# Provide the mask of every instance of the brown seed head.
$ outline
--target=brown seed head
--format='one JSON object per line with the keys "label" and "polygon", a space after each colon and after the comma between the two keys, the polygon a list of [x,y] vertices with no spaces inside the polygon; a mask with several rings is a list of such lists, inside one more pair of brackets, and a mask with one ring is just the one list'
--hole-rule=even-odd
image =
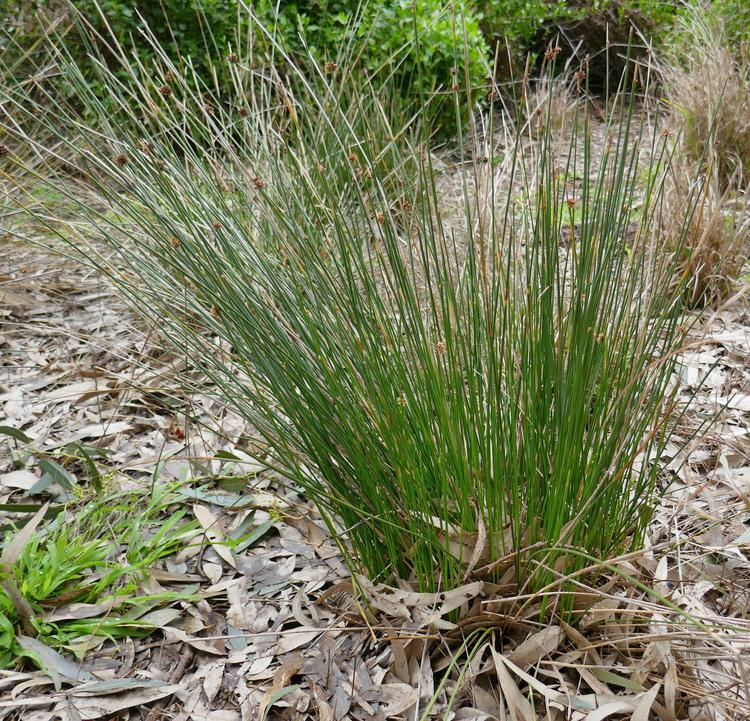
{"label": "brown seed head", "polygon": [[210,314],[212,318],[216,319],[219,317],[220,313],[218,308],[215,304],[210,307]]}
{"label": "brown seed head", "polygon": [[252,180],[253,185],[256,189],[260,190],[266,187],[266,182],[261,178],[257,176],[255,176]]}
{"label": "brown seed head", "polygon": [[556,58],[559,53],[561,52],[561,48],[558,46],[548,48],[545,52],[545,60],[550,61]]}
{"label": "brown seed head", "polygon": [[9,155],[11,152],[9,147],[3,143],[0,143],[0,157]]}
{"label": "brown seed head", "polygon": [[165,98],[169,98],[172,94],[172,88],[167,84],[163,84],[159,89],[160,94]]}
{"label": "brown seed head", "polygon": [[217,231],[221,229],[221,223],[217,221],[214,221],[212,224],[212,228]]}
{"label": "brown seed head", "polygon": [[442,355],[444,352],[445,354],[446,347],[445,343],[443,341],[439,341],[436,345],[436,349],[438,353]]}
{"label": "brown seed head", "polygon": [[179,238],[173,235],[170,239],[170,246],[174,249],[178,248],[180,246],[181,242]]}
{"label": "brown seed head", "polygon": [[568,198],[566,201],[568,208],[572,210],[576,205],[576,199],[572,198]]}
{"label": "brown seed head", "polygon": [[248,109],[245,107],[241,107],[239,110],[239,115],[244,118],[248,117],[249,113]]}
{"label": "brown seed head", "polygon": [[229,53],[227,57],[227,62],[231,64],[237,63],[239,61],[239,57],[234,53]]}
{"label": "brown seed head", "polygon": [[385,223],[385,216],[382,212],[378,212],[376,216],[376,219],[379,224],[382,225]]}
{"label": "brown seed head", "polygon": [[115,159],[117,164],[122,167],[126,165],[128,161],[128,157],[125,153],[121,153],[117,155]]}

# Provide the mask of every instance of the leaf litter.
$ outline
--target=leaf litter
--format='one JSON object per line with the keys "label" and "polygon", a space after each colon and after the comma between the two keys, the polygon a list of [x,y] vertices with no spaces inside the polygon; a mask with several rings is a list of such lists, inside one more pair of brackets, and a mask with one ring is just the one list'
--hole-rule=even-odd
{"label": "leaf litter", "polygon": [[[659,721],[748,718],[750,703],[750,415],[750,312],[743,302],[717,312],[681,360],[677,381],[686,391],[701,385],[692,412],[678,431],[688,440],[705,419],[722,411],[716,424],[689,443],[689,453],[663,459],[670,491],[651,523],[646,549],[610,563],[597,588],[580,587],[580,620],[575,629],[553,617],[543,624],[533,602],[483,580],[468,580],[460,589],[438,594],[417,593],[406,584],[394,589],[349,576],[338,549],[307,501],[243,452],[254,436],[251,428],[207,394],[187,394],[174,375],[187,361],[165,352],[128,312],[105,282],[81,266],[5,240],[11,267],[0,269],[4,305],[0,309],[0,427],[0,520],[7,532],[12,523],[32,520],[43,530],[51,510],[72,515],[96,493],[130,489],[147,493],[154,484],[176,482],[174,496],[197,527],[172,553],[151,563],[139,591],[171,600],[154,603],[139,619],[150,627],[149,634],[116,639],[82,635],[58,650],[22,634],[18,641],[42,670],[0,670],[0,719],[88,719],[109,718],[244,721],[266,719],[453,719],[460,721],[549,719]],[[48,610],[47,623],[106,620],[114,607],[110,599],[95,603],[62,602]],[[481,538],[458,550],[481,577]],[[10,534],[6,552],[17,554],[35,528]]]}

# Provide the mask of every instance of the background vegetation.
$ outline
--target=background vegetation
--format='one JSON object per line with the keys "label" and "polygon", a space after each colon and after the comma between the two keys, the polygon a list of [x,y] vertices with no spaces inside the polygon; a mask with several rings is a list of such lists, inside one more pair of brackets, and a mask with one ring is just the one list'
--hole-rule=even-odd
{"label": "background vegetation", "polygon": [[[610,80],[616,85],[624,67],[625,48],[631,43],[631,55],[652,41],[658,45],[675,43],[674,20],[688,12],[689,5],[653,0],[496,0],[480,3],[464,0],[452,3],[456,15],[440,0],[395,0],[360,4],[357,0],[303,0],[279,3],[269,0],[259,0],[249,6],[266,26],[274,28],[274,40],[299,62],[337,62],[344,48],[358,46],[359,60],[349,68],[373,72],[385,64],[391,67],[404,97],[421,102],[426,94],[468,84],[481,94],[493,72],[499,82],[521,75],[528,54],[539,59],[550,41],[556,38],[564,58],[574,54],[581,60],[588,57],[590,86],[604,88]],[[114,60],[108,44],[132,44],[131,52],[141,63],[153,61],[153,46],[141,35],[146,24],[160,47],[182,68],[187,64],[219,95],[231,88],[230,73],[221,59],[252,47],[259,56],[270,47],[269,39],[252,32],[244,4],[234,0],[199,0],[132,3],[128,0],[83,0],[75,5],[91,25],[91,31],[69,30],[73,18],[69,7],[63,1],[1,0],[0,13],[3,23],[0,47],[17,55],[38,43],[51,26],[66,33],[66,47],[85,69],[93,41],[106,62]],[[706,4],[710,14],[721,20],[731,43],[739,47],[747,42],[750,11],[742,0],[721,0]],[[452,103],[432,103],[435,124],[444,137],[456,130]],[[454,18],[461,18],[460,44]],[[275,62],[281,69],[286,62],[276,53]],[[86,71],[91,82],[97,82],[91,67]]]}

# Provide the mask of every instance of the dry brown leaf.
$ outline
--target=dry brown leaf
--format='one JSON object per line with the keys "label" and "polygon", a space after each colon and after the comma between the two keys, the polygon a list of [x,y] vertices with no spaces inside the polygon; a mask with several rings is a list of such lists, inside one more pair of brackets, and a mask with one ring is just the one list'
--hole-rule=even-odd
{"label": "dry brown leaf", "polygon": [[226,544],[226,538],[223,533],[218,524],[218,517],[213,514],[208,508],[200,504],[194,504],[192,508],[195,517],[203,528],[205,537],[219,556],[234,569],[237,570],[237,563],[231,550]]}
{"label": "dry brown leaf", "polygon": [[379,711],[378,715],[383,719],[389,719],[400,715],[409,708],[417,703],[419,699],[418,690],[406,683],[385,683],[370,690],[364,697],[368,702],[373,703],[385,704]]}
{"label": "dry brown leaf", "polygon": [[71,620],[79,620],[97,617],[107,613],[121,602],[117,599],[113,598],[97,604],[77,603],[58,607],[45,617],[45,621],[50,623]]}
{"label": "dry brown leaf", "polygon": [[5,567],[13,566],[17,561],[26,545],[30,540],[39,524],[45,516],[50,504],[46,503],[43,507],[42,506],[13,537],[0,556],[0,572]]}
{"label": "dry brown leaf", "polygon": [[675,706],[678,686],[677,675],[677,669],[674,657],[670,654],[667,659],[667,671],[663,679],[664,689],[664,714],[661,721],[678,721]]}
{"label": "dry brown leaf", "polygon": [[0,484],[8,488],[14,488],[27,491],[33,487],[40,479],[37,475],[28,470],[18,470],[0,474]]}
{"label": "dry brown leaf", "polygon": [[493,658],[496,672],[502,693],[513,721],[526,721],[534,717],[530,703],[521,692],[509,673],[500,654],[491,646],[491,651]]}
{"label": "dry brown leaf", "polygon": [[320,688],[315,682],[311,682],[310,684],[315,702],[318,719],[318,721],[336,721],[333,709],[326,699],[324,694]]}
{"label": "dry brown leaf", "polygon": [[287,631],[280,632],[280,639],[274,648],[274,652],[278,657],[297,649],[310,643],[321,633],[320,629],[295,628]]}
{"label": "dry brown leaf", "polygon": [[463,575],[463,580],[465,581],[470,578],[472,572],[482,558],[487,544],[487,531],[482,516],[482,512],[477,507],[476,511],[477,531],[474,547]]}
{"label": "dry brown leaf", "polygon": [[399,639],[397,630],[390,627],[386,629],[390,636],[391,634],[390,643],[393,656],[393,662],[390,670],[399,680],[408,683],[411,681],[409,669],[409,662],[405,650],[409,640],[400,638]]}
{"label": "dry brown leaf", "polygon": [[264,694],[259,703],[257,714],[257,719],[265,719],[268,709],[274,702],[280,698],[279,693],[284,689],[288,687],[293,676],[299,672],[304,662],[300,656],[294,656],[284,662],[274,674],[272,685]]}
{"label": "dry brown leaf", "polygon": [[657,683],[650,689],[642,695],[640,699],[636,703],[630,721],[648,721],[652,706],[661,687],[661,683]]}
{"label": "dry brown leaf", "polygon": [[550,626],[530,636],[520,644],[517,648],[505,655],[506,659],[520,667],[525,668],[539,661],[543,656],[547,656],[557,649],[563,637],[563,630],[558,626]]}
{"label": "dry brown leaf", "polygon": [[591,712],[585,717],[585,721],[600,721],[616,714],[619,715],[630,712],[634,710],[634,706],[633,702],[627,701],[609,701],[597,709]]}
{"label": "dry brown leaf", "polygon": [[67,699],[58,703],[55,710],[61,712],[65,710],[72,704],[82,721],[104,718],[108,718],[126,709],[133,708],[140,708],[149,704],[177,693],[180,689],[178,685],[165,684],[160,686],[141,688],[123,693],[102,695],[103,696],[79,696],[72,702]]}
{"label": "dry brown leaf", "polygon": [[616,599],[606,598],[601,601],[594,604],[589,608],[583,616],[579,625],[580,630],[584,630],[598,625],[609,619],[612,615],[619,607],[621,603]]}
{"label": "dry brown leaf", "polygon": [[165,626],[161,629],[167,642],[182,642],[187,644],[199,651],[217,656],[223,656],[226,650],[217,648],[214,642],[195,637],[190,636],[180,629],[170,626]]}
{"label": "dry brown leaf", "polygon": [[211,664],[204,677],[203,684],[203,690],[209,706],[213,701],[220,689],[224,675],[225,665],[223,661]]}

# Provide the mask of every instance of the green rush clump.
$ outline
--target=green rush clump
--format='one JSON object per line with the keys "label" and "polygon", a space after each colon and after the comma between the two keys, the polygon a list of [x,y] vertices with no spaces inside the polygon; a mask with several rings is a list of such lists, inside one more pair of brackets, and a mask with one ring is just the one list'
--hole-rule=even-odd
{"label": "green rush clump", "polygon": [[[62,56],[57,60],[95,126],[79,125],[75,137],[61,134],[49,155],[66,155],[83,180],[52,178],[80,206],[76,219],[59,230],[73,251],[110,275],[133,305],[209,377],[215,393],[255,425],[264,461],[302,487],[317,506],[353,569],[382,580],[405,579],[421,590],[449,589],[470,578],[493,579],[528,594],[566,588],[561,581],[592,563],[638,546],[660,492],[659,459],[674,421],[673,363],[686,334],[680,288],[674,285],[675,253],[656,246],[662,185],[670,160],[666,145],[623,91],[607,108],[605,121],[592,120],[583,105],[562,150],[547,130],[536,143],[525,141],[509,119],[488,113],[459,144],[460,164],[449,173],[434,159],[419,113],[405,113],[386,77],[359,74],[340,57],[335,74],[313,62],[282,77],[242,58],[230,66],[243,95],[227,106],[156,50],[160,71],[128,64],[127,49],[118,49],[128,80],[100,64],[100,81],[123,111],[106,113],[77,67]],[[63,104],[48,98],[40,122],[77,125]],[[593,123],[606,140],[598,150],[593,143]],[[170,73],[170,98],[158,91]]]}

